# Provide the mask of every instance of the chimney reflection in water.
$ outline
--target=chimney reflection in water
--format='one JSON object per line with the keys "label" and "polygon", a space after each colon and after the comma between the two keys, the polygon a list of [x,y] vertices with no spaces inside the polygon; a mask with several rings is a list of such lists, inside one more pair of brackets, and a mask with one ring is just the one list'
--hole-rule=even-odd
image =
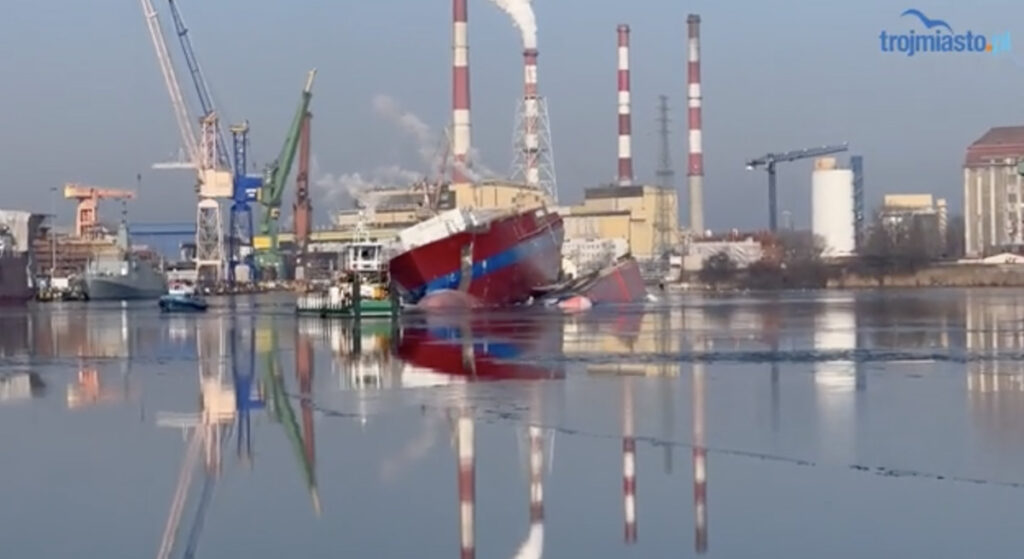
{"label": "chimney reflection in water", "polygon": [[[693,492],[695,527],[695,553],[702,554],[706,552],[708,545],[706,492],[707,474],[705,439],[705,364],[694,362],[692,372],[692,383],[693,431],[692,435],[693,447],[692,453],[693,463]],[[705,350],[703,339],[699,344],[701,352]]]}
{"label": "chimney reflection in water", "polygon": [[632,385],[631,379],[626,378],[622,388],[623,406],[623,483],[624,517],[625,523],[624,538],[626,543],[635,543],[637,539],[636,500],[635,494],[636,488],[634,421]]}

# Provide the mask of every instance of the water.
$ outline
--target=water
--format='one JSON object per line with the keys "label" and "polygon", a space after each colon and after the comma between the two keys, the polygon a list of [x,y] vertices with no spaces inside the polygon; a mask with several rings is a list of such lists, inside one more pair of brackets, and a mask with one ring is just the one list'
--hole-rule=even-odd
{"label": "water", "polygon": [[406,322],[397,335],[384,325],[353,336],[342,324],[294,318],[288,297],[214,299],[206,315],[161,316],[154,303],[58,304],[0,311],[0,472],[0,547],[3,557],[472,557],[712,557],[1015,556],[1021,524],[1016,513],[1024,504],[1024,295],[1008,290],[895,290],[884,292],[833,292],[715,297],[685,296],[640,308],[567,317],[544,311]]}

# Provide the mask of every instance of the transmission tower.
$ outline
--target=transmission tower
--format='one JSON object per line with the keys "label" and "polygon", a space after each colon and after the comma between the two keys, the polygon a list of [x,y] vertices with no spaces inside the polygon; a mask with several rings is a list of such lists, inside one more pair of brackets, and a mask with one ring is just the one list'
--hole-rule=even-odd
{"label": "transmission tower", "polygon": [[670,132],[669,125],[671,121],[669,117],[668,97],[665,95],[659,95],[659,127],[660,149],[658,168],[656,174],[659,186],[670,189],[674,187],[674,172],[672,168],[672,164],[670,144]]}
{"label": "transmission tower", "polygon": [[541,96],[523,98],[519,100],[516,115],[513,143],[514,148],[513,161],[510,177],[513,182],[520,182],[535,187],[546,193],[552,202],[557,204],[558,200],[557,185],[551,137],[551,130],[546,99]]}
{"label": "transmission tower", "polygon": [[661,273],[667,272],[668,266],[667,254],[672,250],[673,222],[671,216],[674,209],[674,173],[672,167],[670,141],[668,96],[662,94],[659,98],[659,123],[660,151],[658,168],[656,174],[658,180],[659,192],[657,199],[654,228],[655,237],[654,258],[658,264],[657,268]]}

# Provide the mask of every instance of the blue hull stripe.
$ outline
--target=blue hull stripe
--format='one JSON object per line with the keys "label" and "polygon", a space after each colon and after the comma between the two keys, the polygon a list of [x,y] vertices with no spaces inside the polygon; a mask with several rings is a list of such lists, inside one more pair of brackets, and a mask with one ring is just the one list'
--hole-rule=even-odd
{"label": "blue hull stripe", "polygon": [[[472,270],[472,279],[477,280],[491,273],[499,271],[550,249],[554,246],[555,242],[554,234],[549,230],[490,257],[474,263]],[[412,293],[417,300],[426,294],[434,291],[446,289],[457,289],[461,278],[461,270],[457,269],[452,272],[429,281],[425,284],[413,290]]]}

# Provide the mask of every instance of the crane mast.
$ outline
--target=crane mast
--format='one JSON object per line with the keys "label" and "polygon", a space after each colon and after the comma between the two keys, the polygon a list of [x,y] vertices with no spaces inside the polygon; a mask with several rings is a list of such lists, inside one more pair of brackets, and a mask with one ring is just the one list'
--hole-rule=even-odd
{"label": "crane mast", "polygon": [[[176,4],[175,0],[168,0],[170,9],[176,32],[180,42],[187,67],[191,76],[204,117],[207,117],[216,113],[209,86],[203,74],[191,42],[188,29]],[[230,167],[223,131],[218,127],[217,131],[216,144],[217,153],[216,158],[218,164],[223,167]]]}
{"label": "crane mast", "polygon": [[176,120],[184,147],[190,160],[194,165],[199,159],[199,152],[196,133],[193,128],[181,90],[167,47],[155,8],[150,0],[140,0],[151,38],[153,43],[164,80],[170,97]]}
{"label": "crane mast", "polygon": [[276,277],[281,277],[281,269],[282,265],[278,247],[278,223],[283,191],[295,157],[302,128],[311,100],[313,83],[317,69],[312,69],[309,73],[299,104],[278,158],[266,169],[260,193],[260,203],[265,209],[260,227],[262,235],[267,238],[267,244],[259,254],[257,259],[261,269],[269,268],[274,270]]}

